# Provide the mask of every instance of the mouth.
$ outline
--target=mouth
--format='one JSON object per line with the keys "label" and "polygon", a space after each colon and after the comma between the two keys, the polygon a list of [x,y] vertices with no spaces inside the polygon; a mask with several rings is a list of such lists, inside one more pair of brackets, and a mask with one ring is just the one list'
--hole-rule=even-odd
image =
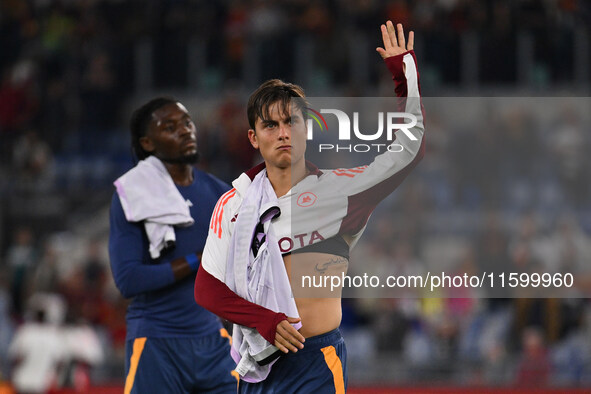
{"label": "mouth", "polygon": [[194,140],[187,140],[182,143],[182,147],[195,147],[197,146],[197,142]]}
{"label": "mouth", "polygon": [[290,151],[292,147],[291,145],[283,145],[281,146],[280,146],[276,149],[283,151]]}

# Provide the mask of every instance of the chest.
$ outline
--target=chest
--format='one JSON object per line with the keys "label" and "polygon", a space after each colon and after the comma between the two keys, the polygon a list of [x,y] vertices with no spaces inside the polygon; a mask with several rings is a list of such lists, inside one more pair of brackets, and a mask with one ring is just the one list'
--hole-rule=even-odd
{"label": "chest", "polygon": [[278,199],[281,215],[273,221],[273,227],[279,243],[280,251],[284,253],[316,243],[338,234],[343,219],[346,215],[348,209],[346,196],[334,189],[328,184],[319,182],[293,188],[291,192]]}

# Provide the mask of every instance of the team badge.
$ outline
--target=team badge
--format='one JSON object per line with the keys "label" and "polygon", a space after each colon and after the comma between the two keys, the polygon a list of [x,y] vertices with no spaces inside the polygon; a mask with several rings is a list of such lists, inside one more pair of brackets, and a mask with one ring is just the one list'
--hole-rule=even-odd
{"label": "team badge", "polygon": [[301,207],[308,207],[312,205],[316,202],[317,198],[318,197],[314,194],[310,192],[305,192],[300,195],[297,200],[297,205]]}

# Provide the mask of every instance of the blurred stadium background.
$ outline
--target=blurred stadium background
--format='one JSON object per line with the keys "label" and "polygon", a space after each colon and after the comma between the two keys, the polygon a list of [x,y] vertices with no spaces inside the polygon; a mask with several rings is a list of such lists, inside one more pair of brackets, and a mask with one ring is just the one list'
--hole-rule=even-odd
{"label": "blurred stadium background", "polygon": [[[591,85],[591,4],[584,0],[332,0],[243,1],[167,0],[1,0],[0,5],[0,373],[1,390],[9,391],[12,361],[7,353],[14,334],[42,307],[56,323],[85,339],[89,350],[78,355],[74,346],[59,378],[68,389],[120,392],[122,386],[126,303],[112,283],[107,254],[108,210],[113,180],[132,166],[127,122],[133,107],[157,95],[172,95],[184,102],[195,118],[202,157],[200,166],[228,182],[259,159],[246,141],[245,100],[262,80],[276,76],[302,85],[310,96],[390,96],[393,87],[375,49],[380,43],[379,25],[389,18],[414,31],[424,96],[573,97],[588,101]],[[525,106],[502,112],[492,103],[489,112],[468,126],[456,127],[444,111],[427,112],[428,156],[401,188],[380,209],[399,212],[396,222],[371,218],[371,238],[391,240],[387,249],[363,245],[358,253],[371,253],[372,260],[412,270],[445,253],[462,270],[529,269],[546,272],[573,272],[581,284],[569,299],[476,298],[463,294],[443,294],[438,298],[344,299],[343,331],[348,342],[351,392],[406,391],[411,387],[431,387],[418,392],[532,392],[545,388],[561,392],[591,389],[591,279],[591,216],[589,109],[556,108],[550,125],[541,125]]]}

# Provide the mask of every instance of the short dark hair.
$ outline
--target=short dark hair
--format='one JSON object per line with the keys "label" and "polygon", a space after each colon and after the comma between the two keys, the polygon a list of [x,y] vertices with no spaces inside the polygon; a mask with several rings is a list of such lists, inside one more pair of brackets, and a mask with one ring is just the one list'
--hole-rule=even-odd
{"label": "short dark hair", "polygon": [[305,99],[305,94],[303,88],[295,84],[285,82],[279,79],[272,79],[263,83],[253,92],[249,98],[247,109],[247,114],[250,127],[254,130],[257,118],[266,119],[270,119],[269,111],[269,107],[276,102],[281,102],[284,112],[288,113],[292,98],[302,98],[295,103],[303,112],[308,105]]}
{"label": "short dark hair", "polygon": [[140,107],[133,112],[130,120],[131,142],[132,152],[134,153],[138,160],[143,160],[152,154],[144,150],[140,143],[140,139],[146,135],[151,118],[154,112],[165,105],[178,103],[179,101],[171,97],[159,97],[151,100]]}

